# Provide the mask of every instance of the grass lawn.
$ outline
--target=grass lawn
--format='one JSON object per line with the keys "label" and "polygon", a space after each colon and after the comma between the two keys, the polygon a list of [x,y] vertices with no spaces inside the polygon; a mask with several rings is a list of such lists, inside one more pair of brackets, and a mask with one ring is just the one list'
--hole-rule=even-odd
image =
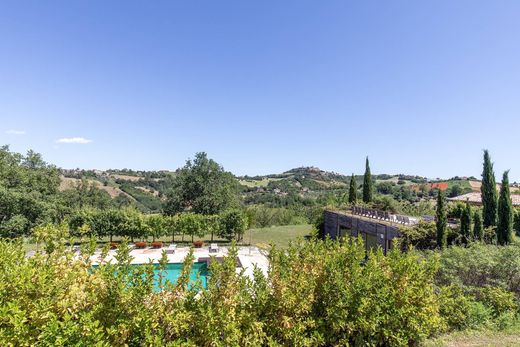
{"label": "grass lawn", "polygon": [[437,338],[428,340],[425,342],[424,347],[513,347],[520,346],[520,326],[518,326],[499,332],[486,330],[482,331],[458,332],[441,336]]}
{"label": "grass lawn", "polygon": [[[277,246],[282,248],[287,247],[290,241],[309,234],[313,226],[306,224],[300,225],[277,226],[265,228],[256,228],[248,230],[245,232],[243,240],[238,245],[249,245],[250,241],[254,245],[263,248],[268,248],[270,243],[273,243]],[[191,237],[186,234],[183,241],[181,235],[175,235],[175,242],[181,244],[191,244]],[[27,251],[36,250],[36,244],[30,239],[26,239],[24,246]],[[209,234],[202,237],[195,237],[193,241],[203,241],[206,243],[211,243],[211,235]],[[230,244],[227,240],[219,238],[215,236],[213,242],[221,244]],[[165,236],[157,240],[169,243],[173,240],[171,237]],[[109,242],[109,237],[104,237],[99,240],[100,245]],[[123,239],[119,237],[114,237],[112,241],[117,242]],[[79,242],[80,240],[76,238],[75,242]],[[140,241],[136,239],[135,241]]]}
{"label": "grass lawn", "polygon": [[249,229],[244,236],[244,242],[249,243],[251,237],[251,242],[252,244],[262,248],[268,248],[270,243],[274,243],[278,247],[286,248],[291,240],[295,240],[299,237],[303,237],[310,234],[313,226],[306,224],[303,225],[299,225],[277,226],[265,228]]}

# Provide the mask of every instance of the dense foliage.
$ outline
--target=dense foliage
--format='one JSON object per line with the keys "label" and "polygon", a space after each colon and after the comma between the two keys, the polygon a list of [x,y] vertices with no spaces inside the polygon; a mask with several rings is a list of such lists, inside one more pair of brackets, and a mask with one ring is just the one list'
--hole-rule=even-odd
{"label": "dense foliage", "polygon": [[60,180],[57,168],[44,162],[39,154],[29,151],[26,155],[10,152],[8,146],[2,146],[0,150],[0,236],[11,237],[28,234],[32,227],[42,222],[57,221],[64,212],[65,206],[61,201],[58,189]]}
{"label": "dense foliage", "polygon": [[472,243],[467,247],[450,247],[440,253],[440,258],[437,254],[432,255],[441,259],[435,282],[441,289],[440,301],[441,313],[445,317],[450,328],[460,330],[468,328],[476,329],[481,328],[503,329],[513,324],[518,324],[519,314],[520,284],[520,245],[514,245],[503,247],[478,243]]}
{"label": "dense foliage", "polygon": [[108,210],[84,209],[75,211],[68,220],[69,225],[72,235],[76,237],[89,236],[94,236],[98,238],[109,237],[111,241],[114,236],[125,237],[131,239],[153,239],[171,236],[172,241],[175,241],[175,236],[181,236],[181,240],[185,242],[185,236],[190,236],[193,243],[194,237],[202,237],[211,233],[211,240],[214,235],[230,240],[235,239],[240,241],[249,224],[245,214],[240,210],[232,210],[226,211],[219,215],[204,215],[192,213],[182,213],[171,216],[165,216],[157,214],[151,215],[145,215],[132,208]]}
{"label": "dense foliage", "polygon": [[[254,270],[254,279],[235,270],[236,249],[231,249],[229,256],[222,263],[212,262],[207,289],[189,283],[189,269],[194,257],[188,256],[181,276],[175,285],[159,278],[159,291],[153,289],[152,265],[131,266],[128,251],[124,244],[118,249],[117,264],[102,265],[92,270],[89,256],[94,249],[92,244],[85,246],[80,257],[75,256],[56,238],[48,239],[45,248],[49,253],[26,258],[21,244],[0,241],[0,342],[4,345],[134,345],[245,346],[272,345],[319,346],[356,344],[396,346],[407,346],[420,341],[443,327],[433,283],[436,266],[436,260],[423,260],[415,253],[404,253],[394,250],[386,257],[380,252],[370,253],[369,259],[365,261],[365,251],[361,241],[340,243],[329,241],[301,242],[293,245],[286,251],[270,250],[270,268],[267,277],[259,270]],[[166,263],[164,256],[159,267],[164,270]]]}
{"label": "dense foliage", "polygon": [[168,214],[173,214],[188,211],[205,215],[217,214],[227,209],[236,207],[238,202],[238,185],[234,177],[231,173],[227,172],[215,161],[207,157],[205,152],[196,153],[194,161],[188,160],[185,166],[177,172],[172,182],[172,187],[168,194],[164,210]]}

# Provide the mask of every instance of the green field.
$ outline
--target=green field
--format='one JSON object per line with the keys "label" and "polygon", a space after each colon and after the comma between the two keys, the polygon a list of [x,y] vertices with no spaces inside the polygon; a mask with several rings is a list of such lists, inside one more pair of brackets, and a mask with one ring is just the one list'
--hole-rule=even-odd
{"label": "green field", "polygon": [[246,179],[239,180],[239,183],[244,186],[251,188],[262,187],[267,187],[268,183],[272,181],[280,180],[281,179],[273,178],[264,178],[260,180]]}
{"label": "green field", "polygon": [[259,247],[263,248],[267,247],[271,243],[272,243],[279,247],[287,247],[290,241],[308,235],[312,231],[312,226],[307,224],[299,225],[277,226],[265,228],[249,229],[244,236],[244,242],[249,243],[251,237],[251,243]]}
{"label": "green field", "polygon": [[451,180],[447,181],[444,181],[448,183],[448,188],[450,189],[455,185],[459,185],[461,188],[466,189],[471,189],[471,186],[468,180]]}

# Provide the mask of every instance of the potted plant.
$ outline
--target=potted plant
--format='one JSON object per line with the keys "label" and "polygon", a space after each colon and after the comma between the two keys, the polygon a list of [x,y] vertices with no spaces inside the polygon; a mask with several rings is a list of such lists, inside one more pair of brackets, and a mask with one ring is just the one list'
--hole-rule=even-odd
{"label": "potted plant", "polygon": [[140,241],[142,242],[136,242],[135,244],[135,248],[139,249],[143,249],[147,247],[147,242]]}
{"label": "potted plant", "polygon": [[197,248],[201,248],[204,244],[204,242],[202,241],[194,241],[193,244],[194,247]]}
{"label": "potted plant", "polygon": [[163,243],[160,241],[155,241],[151,243],[151,247],[155,249],[161,248],[163,247]]}

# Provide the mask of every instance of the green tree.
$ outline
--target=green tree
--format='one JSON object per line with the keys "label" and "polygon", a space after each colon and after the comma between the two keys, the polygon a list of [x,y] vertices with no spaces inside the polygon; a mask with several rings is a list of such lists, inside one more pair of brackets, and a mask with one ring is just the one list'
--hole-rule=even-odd
{"label": "green tree", "polygon": [[474,227],[473,232],[475,239],[480,240],[478,241],[483,241],[484,237],[484,229],[482,221],[482,219],[480,211],[476,210],[474,216]]}
{"label": "green tree", "polygon": [[172,236],[172,242],[175,242],[175,235],[180,233],[179,232],[179,215],[174,215],[170,216],[164,216],[165,222],[165,232],[170,235]]}
{"label": "green tree", "polygon": [[471,225],[472,223],[472,212],[471,207],[468,202],[467,204],[466,202],[466,206],[462,213],[460,220],[461,224],[460,228],[460,232],[463,239],[463,242],[466,243],[473,238],[472,235]]}
{"label": "green tree", "polygon": [[463,191],[462,187],[458,184],[454,184],[456,185],[453,185],[449,192],[449,197],[455,197],[463,194]]}
{"label": "green tree", "polygon": [[213,160],[208,158],[205,152],[196,153],[194,161],[188,160],[183,168],[179,170],[173,179],[171,189],[167,196],[167,200],[164,207],[164,212],[169,215],[187,211],[206,215],[217,214],[238,204],[238,183],[231,173],[224,171],[223,167]]}
{"label": "green tree", "polygon": [[109,194],[105,191],[99,188],[92,182],[82,178],[81,180],[72,186],[72,187],[61,192],[61,197],[65,206],[72,208],[82,208],[89,207],[103,209],[107,209],[114,206],[113,202]]}
{"label": "green tree", "polygon": [[214,234],[218,232],[219,228],[220,218],[218,215],[207,215],[203,220],[203,226],[204,234],[208,234],[208,232],[211,236],[211,241],[215,240],[214,239]]}
{"label": "green tree", "polygon": [[98,211],[92,215],[91,222],[92,223],[91,227],[93,231],[98,237],[109,236],[111,243],[114,236],[122,235],[125,231],[126,226],[125,222],[126,218],[122,210],[110,209],[106,210]]}
{"label": "green tree", "polygon": [[243,212],[237,209],[233,209],[224,212],[220,218],[220,236],[229,240],[235,239],[238,241],[242,240],[243,235],[247,227],[247,220]]}
{"label": "green tree", "polygon": [[493,164],[491,161],[490,156],[487,150],[484,150],[484,160],[482,178],[482,183],[481,190],[483,209],[483,226],[486,227],[495,226],[497,221],[497,194],[495,177],[493,169]]}
{"label": "green tree", "polygon": [[93,223],[93,219],[96,212],[96,210],[89,209],[83,208],[85,209],[76,209],[69,215],[68,222],[71,234],[75,236],[82,236],[82,230],[84,230],[84,226],[88,226],[90,230],[90,228]]}
{"label": "green tree", "polygon": [[349,187],[349,196],[348,200],[350,204],[356,204],[357,200],[357,184],[355,179],[354,174],[352,174]]}
{"label": "green tree", "polygon": [[513,213],[512,202],[510,192],[508,174],[509,171],[505,171],[503,175],[502,183],[498,203],[498,211],[497,236],[497,240],[498,244],[503,245],[508,244],[512,242],[513,233]]}
{"label": "green tree", "polygon": [[182,231],[182,240],[184,241],[184,234],[191,236],[191,240],[193,243],[195,235],[196,236],[200,237],[204,236],[203,219],[205,217],[199,214],[189,213],[183,213],[178,215],[179,217],[178,225],[180,230]]}
{"label": "green tree", "polygon": [[6,221],[5,221],[0,224],[0,237],[11,238],[23,236],[27,227],[29,223],[27,219],[22,215],[15,215]]}
{"label": "green tree", "polygon": [[436,219],[437,239],[437,243],[438,247],[442,249],[447,246],[447,225],[446,202],[444,193],[439,188],[437,198]]}
{"label": "green tree", "polygon": [[369,160],[367,156],[366,159],[366,167],[364,175],[363,186],[363,202],[368,203],[372,202],[373,198],[373,185],[371,173],[369,164]]}
{"label": "green tree", "polygon": [[166,230],[166,220],[162,215],[154,214],[156,215],[151,215],[147,216],[146,223],[147,223],[152,237],[152,241],[155,241],[157,237],[158,238],[159,238],[165,234]]}
{"label": "green tree", "polygon": [[58,198],[58,189],[60,182],[59,172],[56,167],[48,164],[42,160],[41,155],[29,150],[26,155],[11,152],[8,146],[1,146],[0,151],[0,233],[7,237],[16,237],[30,234],[33,227],[39,224],[59,222],[63,216],[63,212],[67,209]]}

